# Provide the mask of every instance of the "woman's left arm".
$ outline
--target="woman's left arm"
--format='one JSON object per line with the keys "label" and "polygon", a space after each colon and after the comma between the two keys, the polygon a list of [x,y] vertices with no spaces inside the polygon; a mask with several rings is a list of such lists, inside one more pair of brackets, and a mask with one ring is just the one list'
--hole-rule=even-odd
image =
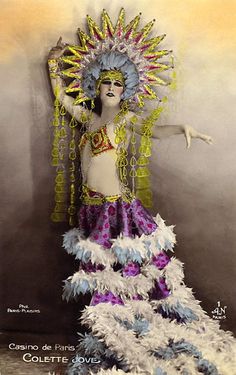
{"label": "woman's left arm", "polygon": [[201,133],[196,130],[192,127],[188,125],[166,125],[162,126],[154,126],[152,129],[152,137],[154,138],[163,139],[161,138],[166,138],[173,135],[183,134],[185,136],[187,148],[191,147],[191,141],[193,138],[197,138],[202,140],[206,142],[208,144],[212,144],[213,140],[211,136]]}
{"label": "woman's left arm", "polygon": [[[209,144],[213,144],[213,140],[211,136],[201,133],[196,130],[192,127],[188,125],[165,125],[161,126],[155,125],[152,128],[152,138],[162,139],[167,138],[173,135],[183,134],[186,140],[186,145],[189,149],[191,145],[191,140],[194,138],[200,139]],[[135,116],[136,120],[133,126],[134,126],[135,132],[141,135],[143,134],[143,124],[146,120],[139,117],[130,111],[126,116],[127,121],[129,127],[132,123],[132,118]]]}

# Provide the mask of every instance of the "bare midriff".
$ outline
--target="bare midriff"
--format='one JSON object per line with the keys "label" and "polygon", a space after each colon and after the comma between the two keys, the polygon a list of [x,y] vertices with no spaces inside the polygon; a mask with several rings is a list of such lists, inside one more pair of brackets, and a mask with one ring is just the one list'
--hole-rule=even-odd
{"label": "bare midriff", "polygon": [[115,149],[109,150],[100,154],[96,156],[92,156],[86,146],[82,153],[81,158],[83,179],[83,183],[93,190],[97,191],[106,196],[113,195],[121,195],[121,190],[119,178],[118,178],[116,162],[117,158],[116,151]]}
{"label": "bare midriff", "polygon": [[[88,135],[80,148],[81,156],[81,165],[82,169],[83,183],[91,189],[96,191],[106,196],[115,195],[122,195],[121,187],[121,183],[119,179],[117,167],[117,146],[115,139],[114,125],[112,123],[87,133]],[[91,142],[91,135],[100,134],[102,128],[105,130],[105,137],[103,133],[101,138],[104,142],[99,143],[99,138],[97,143],[102,146],[94,152],[94,146]],[[127,130],[127,140],[129,139],[130,135]]]}

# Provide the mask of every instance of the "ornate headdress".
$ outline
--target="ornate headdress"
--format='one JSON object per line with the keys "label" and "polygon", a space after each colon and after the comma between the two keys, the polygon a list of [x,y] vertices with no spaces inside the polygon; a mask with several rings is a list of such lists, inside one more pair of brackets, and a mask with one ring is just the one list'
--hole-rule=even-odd
{"label": "ornate headdress", "polygon": [[[148,159],[151,154],[151,143],[152,127],[162,111],[162,107],[159,104],[160,100],[155,89],[156,86],[169,84],[158,74],[172,67],[172,63],[165,63],[159,62],[163,56],[169,55],[171,51],[157,48],[165,35],[149,38],[155,20],[151,21],[140,30],[138,30],[141,13],[137,16],[126,26],[125,21],[125,12],[122,7],[115,27],[105,9],[102,13],[102,25],[101,30],[91,17],[87,15],[88,34],[78,28],[79,45],[68,45],[65,54],[60,59],[62,65],[67,64],[73,67],[62,68],[59,74],[65,78],[66,88],[66,93],[76,93],[74,105],[84,105],[89,101],[93,110],[99,84],[104,74],[111,73],[115,76],[119,75],[124,87],[122,98],[123,105],[121,111],[113,120],[117,123],[116,134],[116,141],[119,145],[117,164],[121,181],[124,187],[128,184],[128,175],[132,180],[133,191],[136,184],[136,196],[141,199],[146,207],[151,207],[151,194],[149,178]],[[57,174],[55,182],[55,197],[56,205],[52,217],[52,221],[64,221],[69,213],[69,223],[73,225],[76,212],[76,190],[75,186],[76,174],[75,162],[77,153],[74,128],[77,124],[74,118],[70,121],[71,137],[68,145],[70,165],[69,171],[70,187],[70,200],[69,209],[67,203],[65,161],[65,140],[67,136],[65,124],[65,108],[60,106],[59,99],[56,94],[54,124],[55,128],[52,154],[53,158],[53,164],[57,169]],[[131,120],[133,131],[131,138],[131,154],[129,175],[127,169],[127,151],[125,145],[126,131],[122,116],[128,110],[129,106],[140,108],[144,106],[144,99],[158,99],[158,107],[143,121],[143,129],[139,150],[139,155],[137,156],[134,125],[137,120],[136,114]],[[83,111],[81,121],[83,123],[88,121]],[[72,79],[68,85],[68,78]]]}
{"label": "ornate headdress", "polygon": [[68,49],[73,55],[61,57],[63,61],[73,67],[61,72],[67,77],[73,78],[73,80],[66,89],[67,93],[75,92],[77,95],[74,104],[79,104],[92,99],[96,98],[96,81],[99,79],[101,72],[109,70],[118,70],[123,74],[124,80],[124,90],[122,99],[131,101],[140,106],[144,105],[143,99],[157,99],[157,93],[151,88],[154,86],[168,84],[165,80],[158,74],[172,66],[158,62],[160,58],[172,52],[168,50],[157,50],[158,45],[163,39],[166,34],[148,39],[150,33],[155,22],[155,19],[150,22],[140,30],[137,30],[139,24],[141,13],[137,16],[127,25],[125,25],[125,12],[122,7],[115,27],[105,9],[102,13],[102,28],[100,29],[93,19],[87,15],[87,20],[89,35],[80,29],[78,31],[80,45],[68,46]]}

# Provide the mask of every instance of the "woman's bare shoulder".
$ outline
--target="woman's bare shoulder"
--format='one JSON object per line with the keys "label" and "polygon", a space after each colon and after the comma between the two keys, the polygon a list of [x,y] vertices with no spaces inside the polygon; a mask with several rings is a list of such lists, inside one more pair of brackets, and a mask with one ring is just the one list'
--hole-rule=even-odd
{"label": "woman's bare shoulder", "polygon": [[135,127],[141,125],[142,121],[142,117],[140,113],[137,113],[133,111],[128,111],[126,115],[125,116],[127,122],[129,126],[135,125]]}
{"label": "woman's bare shoulder", "polygon": [[87,109],[83,108],[82,106],[74,105],[73,108],[73,114],[75,118],[78,122],[81,122],[81,117],[83,116],[83,112],[87,117],[90,117],[90,123],[94,123],[98,122],[100,118],[98,114],[94,112],[93,112],[91,116],[91,112]]}
{"label": "woman's bare shoulder", "polygon": [[136,116],[135,112],[134,112],[130,110],[125,114],[126,120],[130,121],[133,116]]}

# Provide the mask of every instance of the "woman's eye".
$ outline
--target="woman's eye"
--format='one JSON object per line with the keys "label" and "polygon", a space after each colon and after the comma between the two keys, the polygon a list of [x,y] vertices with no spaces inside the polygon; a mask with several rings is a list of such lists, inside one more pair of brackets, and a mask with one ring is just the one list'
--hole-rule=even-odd
{"label": "woman's eye", "polygon": [[114,85],[118,87],[123,87],[122,83],[118,81],[116,81],[115,80]]}
{"label": "woman's eye", "polygon": [[103,79],[102,84],[109,85],[111,84],[111,81],[109,80],[104,80]]}

